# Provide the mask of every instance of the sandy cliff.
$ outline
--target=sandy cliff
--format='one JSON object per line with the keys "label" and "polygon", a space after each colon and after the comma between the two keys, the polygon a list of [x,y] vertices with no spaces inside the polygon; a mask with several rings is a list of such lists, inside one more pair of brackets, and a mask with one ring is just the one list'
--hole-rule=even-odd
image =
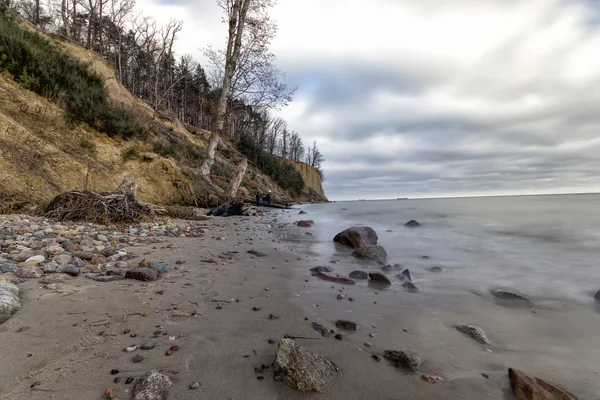
{"label": "sandy cliff", "polygon": [[314,168],[305,163],[301,162],[293,161],[294,167],[299,171],[303,178],[306,186],[305,190],[309,192],[308,195],[309,196],[308,201],[316,202],[327,201],[324,191],[322,186],[321,177],[318,171]]}

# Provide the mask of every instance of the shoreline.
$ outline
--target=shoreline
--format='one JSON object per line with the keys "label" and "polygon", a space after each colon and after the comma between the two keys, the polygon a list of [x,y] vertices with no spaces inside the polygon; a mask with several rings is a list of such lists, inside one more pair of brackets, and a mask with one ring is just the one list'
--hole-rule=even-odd
{"label": "shoreline", "polygon": [[[289,239],[293,234],[303,235],[307,230],[290,226],[296,216],[293,212],[264,210],[264,216],[216,218],[200,222],[206,232],[199,238],[165,238],[164,242],[127,248],[139,257],[129,262],[133,265],[143,258],[165,264],[171,271],[155,282],[127,280],[97,282],[81,276],[57,285],[57,291],[42,288],[36,278],[20,284],[23,307],[0,327],[0,339],[4,341],[3,360],[13,368],[0,370],[0,399],[101,398],[105,389],[112,388],[117,399],[129,398],[133,384],[124,384],[128,376],[136,379],[151,369],[163,370],[173,379],[169,399],[303,399],[307,398],[348,399],[453,399],[510,398],[506,368],[514,367],[543,378],[578,395],[580,399],[599,397],[595,387],[598,340],[588,335],[600,329],[591,310],[549,310],[536,308],[532,323],[532,309],[518,310],[501,307],[475,295],[455,298],[456,309],[427,306],[426,298],[435,294],[405,292],[398,284],[387,290],[375,290],[365,285],[345,286],[311,277],[309,269],[324,262],[303,243]],[[321,394],[299,393],[273,380],[272,368],[258,374],[253,368],[274,362],[278,341],[286,334],[318,338],[314,340],[297,339],[297,343],[333,360],[340,367],[336,377]],[[393,367],[387,360],[375,361],[370,355],[389,350],[412,350],[424,359],[417,373],[406,373]],[[344,318],[360,324],[357,333],[342,332],[344,341],[321,337],[310,325],[314,321],[334,329],[335,320]],[[452,329],[455,323],[471,323],[483,326],[491,341],[490,351]],[[122,348],[155,340],[156,348],[127,353]],[[442,376],[447,382],[435,386],[420,379],[422,373]],[[251,249],[266,253],[266,257],[254,257],[246,252]],[[168,357],[164,354],[174,343],[180,349]],[[145,357],[141,363],[132,362],[134,353]],[[194,382],[201,383],[198,391],[188,388]],[[157,329],[168,333],[154,338]],[[446,294],[438,294],[439,299],[448,302]],[[31,329],[16,332],[26,325]],[[274,313],[279,319],[268,319]],[[216,264],[200,260],[215,260]]]}

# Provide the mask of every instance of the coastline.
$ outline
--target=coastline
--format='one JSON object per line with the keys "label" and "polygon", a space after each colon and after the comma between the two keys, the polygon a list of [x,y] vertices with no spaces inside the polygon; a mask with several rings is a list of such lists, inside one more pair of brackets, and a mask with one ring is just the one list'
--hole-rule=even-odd
{"label": "coastline", "polygon": [[[263,216],[215,218],[203,222],[207,229],[202,238],[165,238],[164,242],[127,249],[140,257],[131,261],[132,265],[143,258],[165,264],[171,271],[154,283],[129,280],[98,282],[79,277],[57,285],[60,291],[48,291],[34,278],[20,284],[23,308],[0,327],[0,339],[4,342],[3,361],[12,367],[0,370],[0,399],[101,398],[105,389],[112,388],[117,398],[129,398],[133,384],[125,385],[127,376],[135,379],[151,369],[162,370],[173,379],[169,399],[303,399],[308,398],[347,399],[452,399],[511,398],[506,369],[511,366],[548,380],[584,399],[600,397],[596,386],[599,340],[589,334],[600,330],[596,312],[582,307],[516,309],[503,307],[475,294],[407,293],[399,284],[384,290],[370,288],[366,283],[349,286],[318,280],[308,269],[328,261],[311,252],[302,237],[308,230],[290,225],[298,217],[292,212],[267,210]],[[299,393],[273,380],[272,368],[258,374],[253,368],[274,362],[278,342],[285,334],[318,338],[313,340],[297,339],[297,343],[333,360],[339,369],[337,376],[321,394]],[[424,359],[416,373],[405,373],[384,360],[374,361],[370,354],[382,354],[384,350],[410,350]],[[360,324],[357,332],[344,335],[344,341],[321,337],[310,325],[313,320],[333,329],[335,320],[344,318]],[[452,328],[456,323],[473,323],[484,328],[493,344],[483,347]],[[155,349],[124,352],[123,347],[155,340]],[[442,376],[447,382],[435,386],[420,379],[422,373]],[[180,349],[167,357],[164,352],[175,343]],[[132,363],[133,353],[146,357],[141,363]],[[331,267],[342,270],[349,261],[341,260]],[[248,249],[267,253],[266,257],[251,256]],[[188,389],[192,382],[200,382],[199,390]],[[168,332],[153,339],[155,330]],[[122,334],[126,328],[138,335]],[[17,332],[23,326],[31,326],[29,330]],[[279,319],[269,319],[269,314],[276,314]],[[215,260],[216,264],[200,261]]]}

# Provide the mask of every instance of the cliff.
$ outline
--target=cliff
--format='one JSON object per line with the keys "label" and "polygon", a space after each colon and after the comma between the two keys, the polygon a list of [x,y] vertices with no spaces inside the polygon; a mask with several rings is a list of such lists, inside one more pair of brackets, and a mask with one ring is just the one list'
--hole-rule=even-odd
{"label": "cliff", "polygon": [[304,181],[306,186],[305,191],[308,191],[306,201],[315,202],[324,202],[328,201],[325,195],[324,191],[322,187],[321,177],[318,171],[313,167],[305,163],[296,161],[292,161],[293,165],[300,173]]}
{"label": "cliff", "polygon": [[[17,204],[43,204],[58,194],[68,190],[90,189],[96,191],[114,190],[125,177],[131,176],[139,181],[138,195],[144,201],[165,205],[183,205],[212,206],[219,190],[226,187],[242,157],[233,144],[223,139],[216,157],[212,180],[217,189],[206,184],[197,172],[202,155],[206,149],[209,132],[182,124],[158,113],[145,103],[134,96],[118,81],[113,66],[94,53],[72,42],[40,30],[25,21],[19,21],[22,29],[35,31],[63,52],[85,64],[89,70],[102,77],[110,99],[127,110],[148,129],[145,137],[125,140],[98,132],[86,124],[71,122],[59,102],[36,94],[15,82],[9,73],[0,73],[0,212]],[[293,198],[270,178],[251,164],[242,185],[251,191],[256,188],[271,190],[274,198],[283,201],[320,201],[323,193],[310,170],[302,172],[307,186],[301,195]]]}

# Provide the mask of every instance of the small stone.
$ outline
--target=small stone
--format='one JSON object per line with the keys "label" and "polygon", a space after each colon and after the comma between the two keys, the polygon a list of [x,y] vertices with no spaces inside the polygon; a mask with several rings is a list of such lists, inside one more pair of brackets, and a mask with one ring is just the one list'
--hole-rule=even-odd
{"label": "small stone", "polygon": [[179,346],[175,345],[174,345],[170,347],[170,350],[174,352],[178,351],[179,350]]}
{"label": "small stone", "polygon": [[156,343],[154,342],[149,341],[144,343],[139,347],[144,350],[148,350],[152,349],[156,347]]}
{"label": "small stone", "polygon": [[364,342],[364,346],[369,348],[372,347],[372,344],[368,342]]}
{"label": "small stone", "polygon": [[107,400],[114,400],[115,398],[115,396],[112,390],[112,389],[109,388],[105,390],[103,398]]}
{"label": "small stone", "polygon": [[361,247],[354,251],[351,255],[357,258],[371,260],[385,260],[387,257],[387,252],[382,246],[378,245],[367,245],[362,247]]}
{"label": "small stone", "polygon": [[348,300],[349,302],[353,302],[355,300],[351,297],[349,297]]}
{"label": "small stone", "polygon": [[221,305],[217,305],[216,308],[217,310],[221,310],[223,307]]}
{"label": "small stone", "polygon": [[173,353],[173,351],[169,349],[165,352],[166,357],[167,356],[171,356]]}
{"label": "small stone", "polygon": [[354,279],[365,280],[369,278],[369,276],[367,272],[359,270],[355,270],[357,271],[352,271],[349,275],[350,278]]}
{"label": "small stone", "polygon": [[317,322],[313,322],[312,325],[313,329],[319,332],[320,332],[323,337],[326,337],[330,335],[330,331],[321,324]]}
{"label": "small stone", "polygon": [[198,389],[200,387],[200,383],[198,382],[193,382],[193,383],[189,385],[189,388],[193,390]]}
{"label": "small stone", "polygon": [[133,279],[143,281],[156,281],[160,277],[160,273],[158,270],[151,268],[136,268],[126,272],[125,278],[129,279]]}
{"label": "small stone", "polygon": [[43,276],[43,271],[39,268],[35,266],[31,266],[27,267],[19,267],[15,273],[16,276],[20,278],[30,279],[35,278],[39,278]]}
{"label": "small stone", "polygon": [[132,391],[131,400],[162,400],[167,398],[166,389],[172,384],[169,377],[157,371],[150,371],[142,376],[136,383]]}
{"label": "small stone", "polygon": [[257,257],[264,257],[268,255],[264,253],[256,250],[248,250],[247,253],[253,255]]}
{"label": "small stone", "polygon": [[342,300],[344,297],[342,295],[338,294],[337,297],[338,300]]}
{"label": "small stone", "polygon": [[458,331],[478,342],[485,345],[490,343],[482,329],[476,326],[472,325],[459,325],[454,328]]}
{"label": "small stone", "polygon": [[371,356],[375,361],[379,362],[381,359],[382,358],[378,355],[374,354]]}
{"label": "small stone", "polygon": [[404,269],[400,274],[396,275],[397,278],[402,281],[411,281],[412,283],[412,276],[409,270],[408,269]]}
{"label": "small stone", "polygon": [[407,281],[402,284],[403,289],[404,288],[408,291],[414,293],[419,292],[419,290],[417,286],[412,282],[411,281]]}
{"label": "small stone", "polygon": [[437,384],[445,382],[446,381],[442,378],[438,376],[430,375],[425,375],[425,374],[421,376],[421,379],[428,383],[433,384]]}
{"label": "small stone", "polygon": [[346,320],[337,320],[335,324],[337,328],[347,330],[357,331],[358,325],[354,322]]}
{"label": "small stone", "polygon": [[421,226],[421,224],[415,220],[411,220],[404,224],[404,226],[411,228],[416,228]]}
{"label": "small stone", "polygon": [[120,371],[116,369],[113,369],[110,371],[111,375],[115,375],[119,373]]}
{"label": "small stone", "polygon": [[370,280],[376,283],[378,283],[384,285],[391,285],[391,281],[383,274],[380,272],[370,272],[369,275]]}
{"label": "small stone", "polygon": [[133,382],[134,378],[132,377],[128,377],[125,382],[125,384],[131,384]]}
{"label": "small stone", "polygon": [[140,355],[135,355],[133,358],[133,362],[136,363],[138,363],[144,360],[144,357]]}
{"label": "small stone", "polygon": [[64,268],[60,270],[60,272],[73,276],[79,276],[80,274],[80,268],[76,266],[72,265]]}
{"label": "small stone", "polygon": [[343,335],[338,333],[339,334],[337,334],[333,337],[338,340],[343,340]]}
{"label": "small stone", "polygon": [[263,375],[259,375],[258,377],[257,375],[257,380],[262,380],[260,381],[264,380],[265,377]]}
{"label": "small stone", "polygon": [[271,313],[270,315],[269,313],[268,319],[271,320],[275,320],[280,319],[278,318],[280,317],[275,314]]}
{"label": "small stone", "polygon": [[326,266],[317,266],[310,269],[310,270],[313,274],[322,273],[324,272],[329,273],[333,272],[333,268]]}
{"label": "small stone", "polygon": [[276,343],[274,339],[268,339],[268,343],[271,344],[275,344]]}
{"label": "small stone", "polygon": [[486,373],[481,373],[481,374],[484,378],[489,379],[489,375],[485,374]]}
{"label": "small stone", "polygon": [[144,259],[140,261],[139,266],[141,268],[149,268],[151,264],[149,260],[145,259]]}
{"label": "small stone", "polygon": [[262,308],[258,306],[255,306],[251,309],[254,311],[260,311],[261,309]]}
{"label": "small stone", "polygon": [[123,351],[128,352],[135,352],[133,351],[137,350],[137,346],[133,345],[131,346],[129,346],[123,349]]}
{"label": "small stone", "polygon": [[393,362],[396,367],[401,367],[409,369],[414,369],[418,367],[420,363],[419,357],[411,353],[406,352],[402,351],[389,350],[384,352],[384,357],[389,360]]}
{"label": "small stone", "polygon": [[121,377],[117,377],[112,381],[117,384],[118,383],[120,383],[121,379]]}

